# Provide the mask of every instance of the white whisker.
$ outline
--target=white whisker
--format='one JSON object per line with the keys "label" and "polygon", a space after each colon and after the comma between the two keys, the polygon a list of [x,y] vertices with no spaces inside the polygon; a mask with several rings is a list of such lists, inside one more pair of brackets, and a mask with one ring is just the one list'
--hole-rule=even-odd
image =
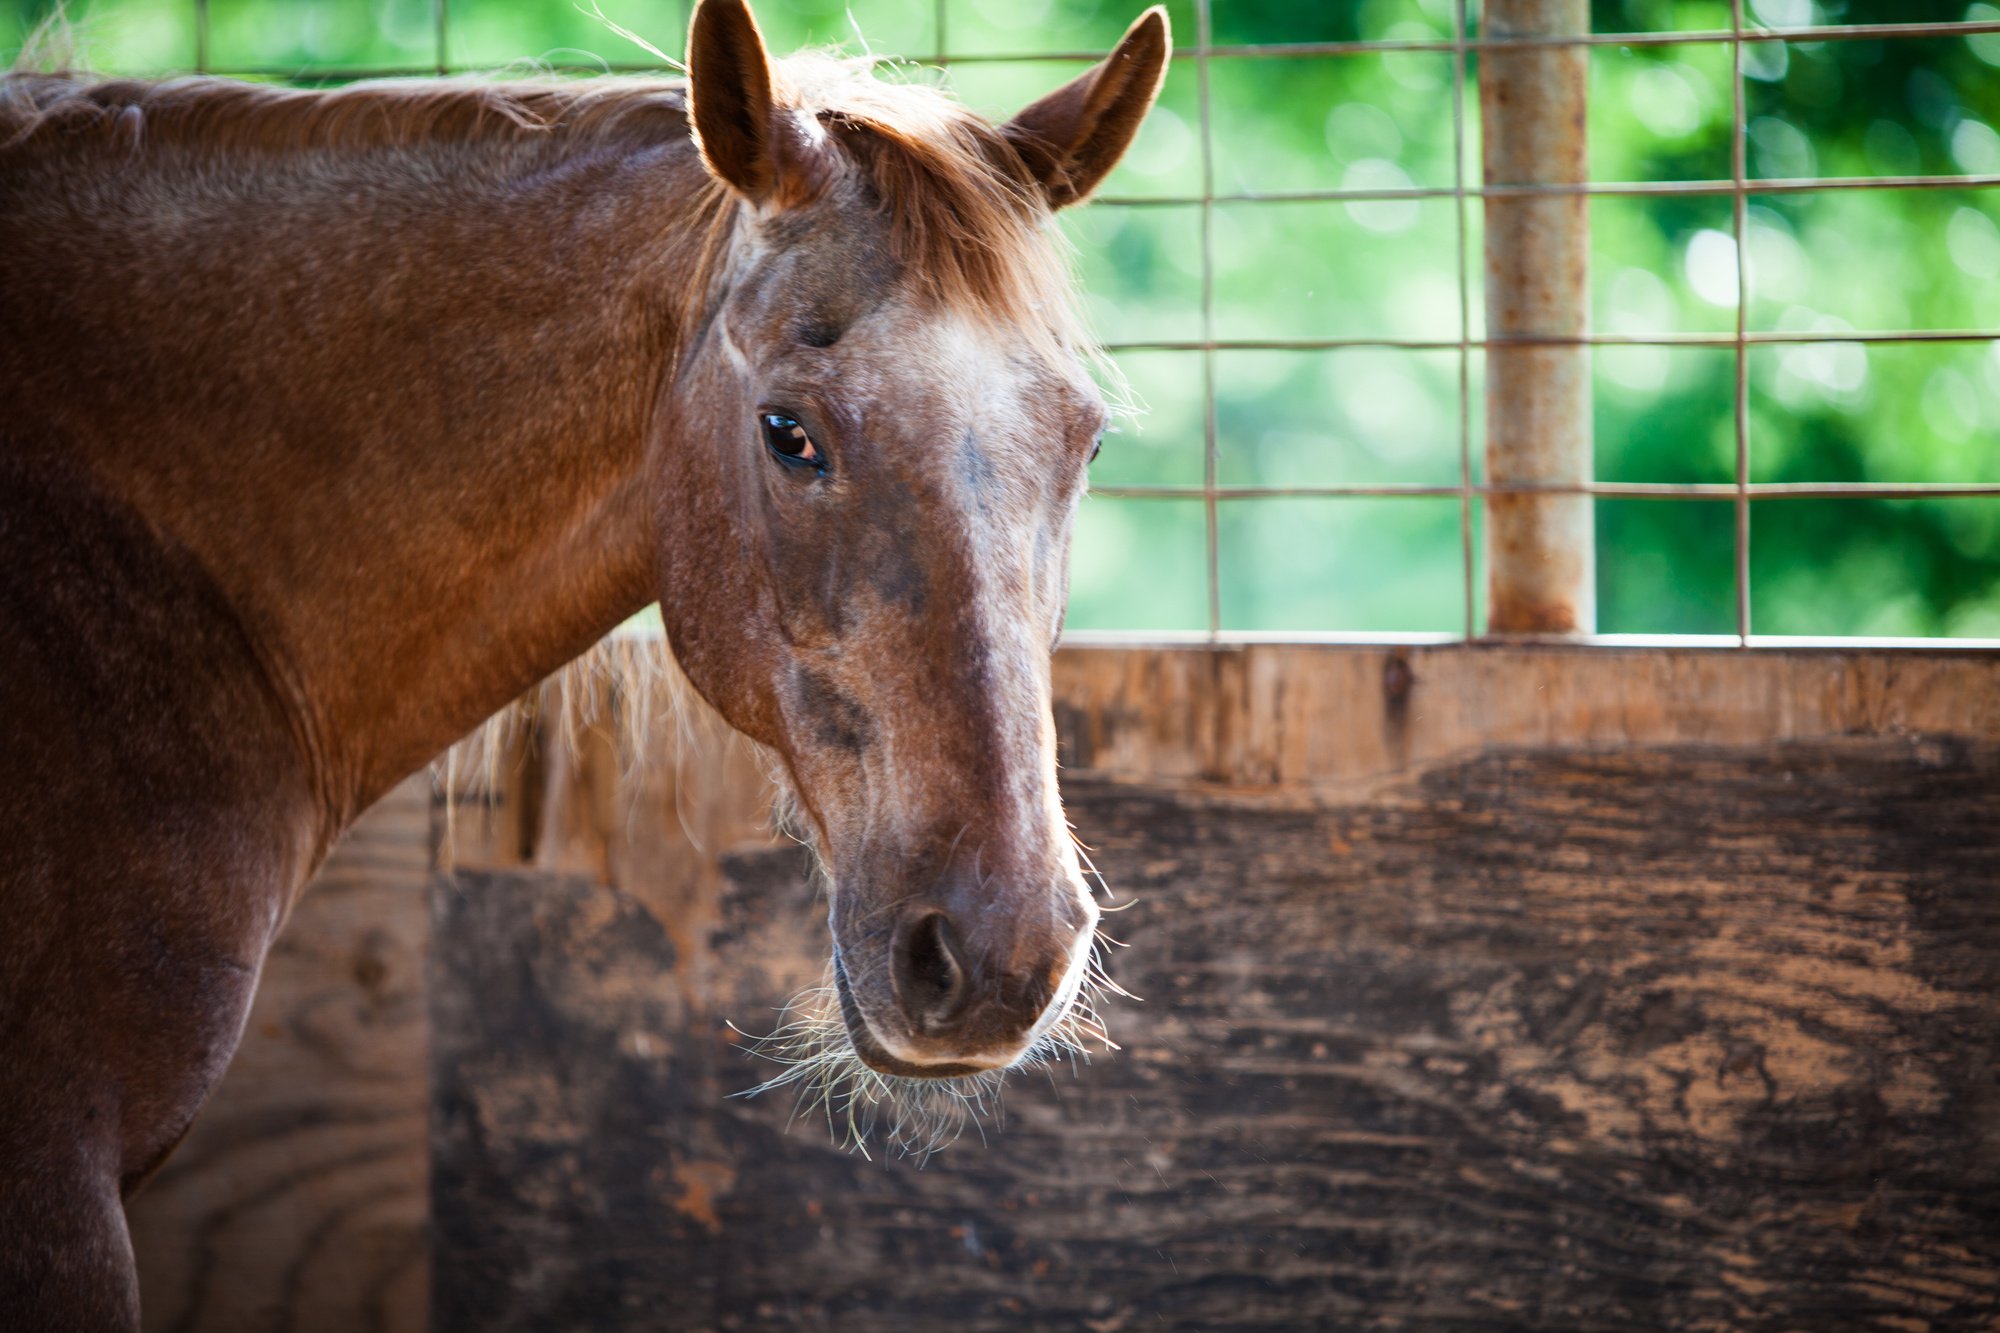
{"label": "white whisker", "polygon": [[781,1022],[767,1035],[755,1038],[730,1022],[730,1029],[748,1038],[745,1050],[784,1066],[778,1074],[734,1096],[749,1097],[792,1087],[797,1093],[787,1130],[804,1114],[824,1115],[835,1144],[869,1158],[868,1141],[875,1140],[920,1163],[960,1138],[969,1126],[986,1142],[985,1122],[1004,1123],[1002,1095],[1007,1072],[1042,1068],[1051,1076],[1059,1060],[1076,1072],[1078,1062],[1089,1063],[1094,1048],[1107,1053],[1121,1049],[1109,1037],[1097,1005],[1105,994],[1126,994],[1105,972],[1099,941],[1109,939],[1098,932],[1076,994],[1061,1017],[1007,1070],[988,1071],[952,1079],[918,1079],[885,1075],[869,1067],[855,1053],[841,1017],[837,992],[831,980],[801,993],[781,1011]]}

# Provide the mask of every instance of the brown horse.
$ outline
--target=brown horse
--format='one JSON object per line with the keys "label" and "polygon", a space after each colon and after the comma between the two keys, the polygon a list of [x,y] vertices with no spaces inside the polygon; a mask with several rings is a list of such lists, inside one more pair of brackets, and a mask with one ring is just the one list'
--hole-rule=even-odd
{"label": "brown horse", "polygon": [[829,870],[839,1004],[855,1055],[883,1076],[942,1080],[1010,1065],[1061,1019],[1085,967],[1095,916],[1057,800],[1048,664],[1065,602],[1070,527],[1104,417],[1048,215],[1090,193],[1122,154],[1158,91],[1169,49],[1164,14],[1149,10],[1106,61],[996,128],[927,87],[889,85],[825,56],[771,62],[743,0],[705,0],[692,20],[688,80],[540,85],[437,81],[301,93],[200,78],[153,84],[22,73],[0,82],[0,709],[10,728],[0,772],[0,1329],[130,1328],[138,1301],[121,1202],[173,1149],[231,1057],[273,932],[336,836],[388,787],[657,596],[681,668],[731,724],[776,753]]}

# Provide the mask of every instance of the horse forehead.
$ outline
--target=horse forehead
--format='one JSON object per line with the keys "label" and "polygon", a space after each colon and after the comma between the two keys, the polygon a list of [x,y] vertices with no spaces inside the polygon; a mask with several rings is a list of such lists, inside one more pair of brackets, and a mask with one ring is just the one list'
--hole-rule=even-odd
{"label": "horse forehead", "polygon": [[1078,358],[1042,348],[1025,333],[964,315],[946,314],[902,323],[888,341],[900,361],[888,377],[893,389],[905,389],[956,417],[973,437],[992,446],[1037,449],[1061,445],[1102,413],[1102,400]]}

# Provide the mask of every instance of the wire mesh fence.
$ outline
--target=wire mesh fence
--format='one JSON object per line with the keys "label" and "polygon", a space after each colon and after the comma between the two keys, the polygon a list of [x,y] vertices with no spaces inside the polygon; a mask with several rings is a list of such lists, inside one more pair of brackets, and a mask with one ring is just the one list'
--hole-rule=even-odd
{"label": "wire mesh fence", "polygon": [[[1458,499],[1463,639],[1480,635],[1474,506],[1499,497],[1572,495],[1639,500],[1726,502],[1732,507],[1734,640],[1752,642],[1751,505],[1784,500],[1934,500],[2000,496],[2000,466],[1989,466],[1985,479],[1959,482],[1763,481],[1754,480],[1750,402],[1752,348],[1821,347],[1847,349],[1880,345],[1994,343],[2000,329],[1752,328],[1748,206],[1753,197],[1869,190],[1984,190],[2000,183],[1992,173],[1757,177],[1749,170],[1745,54],[1771,44],[1979,37],[1995,33],[1996,20],[1771,26],[1746,22],[1743,0],[1732,0],[1729,27],[1666,32],[1478,36],[1468,3],[1454,4],[1450,40],[1381,40],[1220,49],[1211,44],[1210,5],[1200,4],[1192,58],[1204,69],[1199,103],[1204,147],[1204,187],[1201,194],[1106,198],[1105,203],[1135,207],[1200,206],[1205,221],[1221,203],[1394,202],[1444,198],[1454,206],[1458,338],[1351,337],[1272,339],[1217,338],[1213,328],[1213,254],[1210,228],[1203,227],[1203,335],[1198,339],[1117,342],[1119,351],[1187,350],[1203,354],[1207,468],[1198,491],[1205,504],[1209,633],[1221,633],[1219,501],[1291,497],[1454,498]],[[1660,329],[1549,336],[1475,335],[1474,293],[1468,264],[1469,202],[1562,197],[1723,198],[1729,202],[1734,328],[1709,333]],[[1474,353],[1561,345],[1726,349],[1733,355],[1733,476],[1728,482],[1600,481],[1584,476],[1560,482],[1507,481],[1480,475],[1473,462],[1471,369]],[[1726,44],[1730,59],[1730,175],[1726,178],[1671,180],[1578,180],[1565,184],[1501,179],[1470,179],[1467,106],[1470,59],[1526,49],[1709,45]],[[1456,483],[1325,482],[1307,485],[1234,486],[1218,483],[1213,358],[1222,351],[1310,351],[1342,348],[1454,352],[1459,360],[1459,468]],[[1328,58],[1394,51],[1450,54],[1453,180],[1447,185],[1221,193],[1213,189],[1214,128],[1206,68],[1214,59]],[[1101,493],[1131,498],[1174,498],[1195,492],[1192,486],[1102,486]],[[1536,254],[1496,254],[1489,240],[1487,266],[1533,267]],[[1529,117],[1540,110],[1516,100],[1499,113]],[[1497,475],[1504,460],[1489,453],[1486,472]],[[1494,596],[1505,596],[1505,574],[1495,573]],[[2000,441],[1989,463],[2000,464]]]}
{"label": "wire mesh fence", "polygon": [[[1158,138],[1178,136],[1177,166],[1121,173],[1074,227],[1086,271],[1119,245],[1156,251],[1146,292],[1107,282],[1108,345],[1145,396],[1170,404],[1154,442],[1099,470],[1078,561],[1119,546],[1106,579],[1123,590],[1081,599],[1084,626],[1195,634],[1417,631],[1417,638],[1475,640],[1496,629],[1491,606],[1513,577],[1492,551],[1495,505],[1579,496],[1598,531],[1679,532],[1675,569],[1649,586],[1727,586],[1696,614],[1649,621],[1619,609],[1610,628],[1704,630],[1750,645],[1767,622],[1800,627],[1771,571],[1812,566],[1815,541],[1870,505],[1924,513],[1945,529],[2000,527],[2000,336],[2000,309],[1971,281],[1953,326],[1926,327],[1856,277],[1891,259],[1949,287],[1961,226],[1982,263],[2000,271],[2000,232],[1987,223],[2000,181],[2000,137],[1976,114],[1956,122],[1971,147],[1935,171],[1893,113],[1868,126],[1869,159],[1825,172],[1812,135],[1775,112],[1801,71],[1835,45],[1848,52],[1973,50],[1986,69],[2000,64],[2000,7],[1845,4],[1840,0],[1572,3],[1572,30],[1523,33],[1502,23],[1508,9],[1561,9],[1561,1],[1362,0],[1340,38],[1285,39],[1342,23],[1243,18],[1235,0],[1173,0],[1177,49]],[[995,21],[984,0],[884,0],[833,7],[779,0],[759,7],[775,47],[839,40],[946,68],[963,93],[994,111],[1100,57],[1127,15],[1098,6],[1076,24]],[[257,39],[255,0],[167,0],[130,7],[183,29],[188,68],[305,83],[490,69],[516,57],[494,6],[471,0],[296,7],[296,22],[369,24],[368,39],[325,44],[334,59],[274,60]],[[1726,85],[1718,131],[1648,157],[1597,153],[1572,180],[1511,179],[1480,163],[1505,122],[1546,108],[1480,105],[1481,78],[1527,52],[1574,52],[1585,62],[1675,57],[1639,68],[1624,103],[1599,105],[1597,67],[1590,64],[1590,128],[1621,118],[1669,121],[1683,82]],[[1578,348],[1589,384],[1640,382],[1696,365],[1712,391],[1699,412],[1715,447],[1660,476],[1628,475],[1620,436],[1657,427],[1640,408],[1596,406],[1596,464],[1553,480],[1510,468],[1508,432],[1486,417],[1535,348]],[[1801,477],[1785,463],[1786,384],[1809,381],[1830,393],[1887,359],[1955,348],[1984,358],[1950,373],[1972,385],[1971,431],[1952,457],[1884,476],[1895,450],[1875,447],[1853,474]],[[1511,207],[1581,199],[1592,286],[1576,329],[1556,334],[1495,327],[1489,294],[1496,263],[1535,282],[1540,252],[1496,253],[1494,222]],[[1302,366],[1334,365],[1364,388],[1345,405],[1348,435],[1371,395],[1415,393],[1437,409],[1415,428],[1423,449],[1320,450],[1312,411],[1286,401]],[[1337,180],[1245,164],[1251,142],[1274,117],[1325,118],[1328,136],[1395,137],[1400,151],[1353,158]],[[1920,224],[1894,245],[1858,225],[1842,272],[1785,228],[1783,209],[1887,192]],[[1422,126],[1368,115],[1367,99],[1266,106],[1316,64],[1431,81]],[[1328,252],[1380,244],[1380,265],[1423,283],[1424,299],[1373,321],[1349,312],[1310,252],[1316,234]],[[1366,560],[1366,540],[1399,553],[1376,596],[1348,607],[1305,588],[1332,559]],[[1685,213],[1674,275],[1616,250],[1636,217],[1663,208]],[[1962,644],[2000,639],[2000,591],[1973,588],[1951,630]],[[555,46],[526,51],[551,69],[657,71],[659,60],[603,61]],[[663,33],[657,5],[608,17],[675,52],[691,5],[679,6],[679,29]],[[1633,554],[1616,540],[1584,553],[1616,595]],[[2000,542],[1975,543],[1974,584],[2000,563]],[[1886,577],[1855,580],[1854,599],[1888,598]],[[604,35],[599,17],[565,5],[564,22]],[[1777,296],[1785,264],[1813,301]],[[1843,613],[1832,628],[1867,628],[1867,618]],[[1926,375],[1924,411],[1941,373]]]}

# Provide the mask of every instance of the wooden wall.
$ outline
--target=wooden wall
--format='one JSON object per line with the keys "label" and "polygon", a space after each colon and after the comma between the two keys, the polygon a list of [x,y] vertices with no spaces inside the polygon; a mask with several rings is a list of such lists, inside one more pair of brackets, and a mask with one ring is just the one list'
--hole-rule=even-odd
{"label": "wooden wall", "polygon": [[1067,650],[1058,657],[1057,707],[1071,814],[1123,897],[1117,976],[1145,999],[1110,1008],[1122,1054],[1011,1089],[1003,1124],[924,1163],[843,1154],[783,1098],[729,1099],[769,1074],[730,1024],[757,1031],[824,967],[824,910],[799,849],[769,838],[757,765],[726,744],[620,784],[618,744],[604,731],[520,749],[456,795],[454,871],[431,873],[437,815],[421,778],[366,816],[301,903],[272,959],[236,1065],[188,1142],[132,1210],[150,1330],[764,1328],[2000,1328],[2000,659],[1975,654],[1280,648]]}
{"label": "wooden wall", "polygon": [[824,913],[801,854],[759,832],[756,770],[739,754],[657,766],[621,796],[609,738],[504,768],[491,821],[462,821],[457,870],[432,884],[433,1328],[514,1328],[1974,1328],[2000,1324],[2000,659],[1972,654],[1257,647],[1253,649],[1067,649],[1058,659],[1058,714],[1071,816],[1131,909],[1116,918],[1118,979],[1145,998],[1108,1014],[1124,1052],[1071,1073],[1015,1081],[1003,1125],[919,1164],[843,1153],[781,1098],[730,1099],[768,1074],[730,1024],[757,1031],[825,962]]}

